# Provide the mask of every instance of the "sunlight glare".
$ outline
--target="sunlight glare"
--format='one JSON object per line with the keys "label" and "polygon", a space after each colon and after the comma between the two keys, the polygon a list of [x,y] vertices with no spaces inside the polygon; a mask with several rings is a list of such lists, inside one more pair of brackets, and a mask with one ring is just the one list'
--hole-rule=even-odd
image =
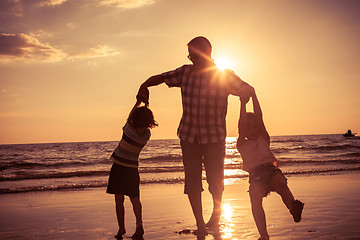
{"label": "sunlight glare", "polygon": [[214,61],[217,66],[220,70],[230,69],[232,68],[232,64],[230,60],[228,58],[224,57],[219,57],[215,59],[214,60]]}
{"label": "sunlight glare", "polygon": [[225,220],[229,222],[233,221],[232,220],[233,210],[230,204],[226,203],[222,205],[222,215],[224,219]]}

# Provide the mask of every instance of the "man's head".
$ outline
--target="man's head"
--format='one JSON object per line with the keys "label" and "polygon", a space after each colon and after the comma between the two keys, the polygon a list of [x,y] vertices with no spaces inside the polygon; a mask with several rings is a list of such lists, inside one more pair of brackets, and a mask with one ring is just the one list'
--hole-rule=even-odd
{"label": "man's head", "polygon": [[207,38],[200,36],[193,39],[187,44],[189,53],[189,58],[195,65],[198,64],[202,64],[207,62],[212,61],[211,56],[212,48],[211,44]]}

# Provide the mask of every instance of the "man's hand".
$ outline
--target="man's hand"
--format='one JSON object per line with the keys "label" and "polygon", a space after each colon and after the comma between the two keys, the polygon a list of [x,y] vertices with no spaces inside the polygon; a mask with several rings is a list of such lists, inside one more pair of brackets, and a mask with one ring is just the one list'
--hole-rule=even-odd
{"label": "man's hand", "polygon": [[137,95],[136,98],[139,101],[144,102],[145,106],[148,106],[149,104],[149,92],[148,88],[142,85],[140,87]]}
{"label": "man's hand", "polygon": [[249,85],[249,91],[250,97],[252,97],[256,96],[255,90],[254,87],[253,87]]}
{"label": "man's hand", "polygon": [[250,98],[250,96],[244,96],[240,97],[240,100],[242,104],[247,104],[249,102]]}
{"label": "man's hand", "polygon": [[160,84],[164,83],[164,78],[160,73],[159,75],[155,75],[149,78],[140,86],[137,96],[136,95],[137,100],[141,100],[140,101],[145,103],[145,107],[149,105],[149,92],[148,87],[156,86]]}
{"label": "man's hand", "polygon": [[247,89],[246,93],[242,96],[240,98],[241,103],[247,104],[249,101],[251,96],[252,97],[256,97],[255,90],[252,86],[248,85],[247,88]]}

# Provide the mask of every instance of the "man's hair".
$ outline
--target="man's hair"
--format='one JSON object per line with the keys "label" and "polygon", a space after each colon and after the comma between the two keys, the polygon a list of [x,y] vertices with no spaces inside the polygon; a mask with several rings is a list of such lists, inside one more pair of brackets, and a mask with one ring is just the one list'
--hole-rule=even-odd
{"label": "man's hair", "polygon": [[192,48],[196,50],[209,56],[211,56],[212,48],[210,41],[206,38],[202,36],[198,36],[191,40],[187,45],[190,48]]}
{"label": "man's hair", "polygon": [[133,111],[129,117],[127,121],[132,127],[137,128],[153,128],[159,125],[157,123],[154,119],[154,117],[152,111],[147,107],[143,106],[135,109]]}

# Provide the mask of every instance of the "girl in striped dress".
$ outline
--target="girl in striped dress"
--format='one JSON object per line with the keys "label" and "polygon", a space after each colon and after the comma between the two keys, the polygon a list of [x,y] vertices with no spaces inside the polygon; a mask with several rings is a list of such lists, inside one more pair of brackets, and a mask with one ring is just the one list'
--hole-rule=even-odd
{"label": "girl in striped dress", "polygon": [[142,207],[139,196],[139,189],[140,179],[138,170],[139,154],[150,138],[150,129],[157,125],[152,112],[147,106],[140,107],[141,101],[138,100],[130,113],[127,121],[123,129],[123,136],[110,158],[114,162],[111,168],[108,182],[107,193],[115,195],[116,212],[119,228],[118,232],[114,237],[121,239],[126,232],[124,218],[124,197],[125,195],[129,197],[132,204],[134,213],[136,218],[136,230],[132,237],[135,238],[140,238],[143,236],[144,232],[142,221]]}

